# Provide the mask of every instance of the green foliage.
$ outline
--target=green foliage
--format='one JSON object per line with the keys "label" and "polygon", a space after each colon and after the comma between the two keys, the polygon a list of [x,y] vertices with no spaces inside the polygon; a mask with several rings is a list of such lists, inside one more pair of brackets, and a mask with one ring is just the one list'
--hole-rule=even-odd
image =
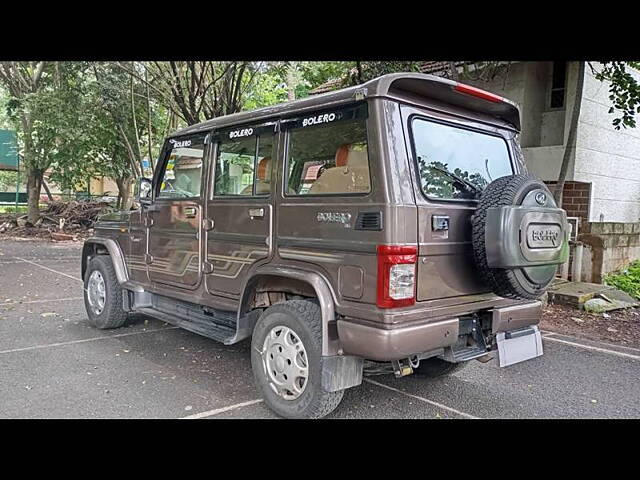
{"label": "green foliage", "polygon": [[[16,182],[17,178],[17,172],[13,171],[0,171],[0,192],[7,191],[15,191]],[[21,171],[20,177],[21,191],[24,191],[26,184],[26,176]]]}
{"label": "green foliage", "polygon": [[0,213],[26,213],[27,211],[27,207],[23,205],[19,205],[17,211],[15,205],[0,205]]}
{"label": "green foliage", "polygon": [[284,73],[281,68],[269,67],[256,75],[251,86],[246,95],[246,99],[244,103],[243,110],[252,110],[281,103],[286,101],[288,97],[286,84],[284,80]]}
{"label": "green foliage", "polygon": [[[610,82],[609,95],[612,105],[609,110],[610,115],[616,113],[620,115],[612,121],[614,127],[619,130],[621,126],[628,128],[633,128],[636,126],[635,113],[640,113],[640,86],[634,77],[627,70],[625,62],[605,62],[601,71],[595,73],[595,78],[602,81],[606,80]],[[638,62],[630,62],[630,66],[638,67]]]}
{"label": "green foliage", "polygon": [[623,291],[636,298],[640,299],[640,261],[635,261],[629,265],[626,269],[606,275],[604,279],[605,284],[616,288]]}
{"label": "green foliage", "polygon": [[0,129],[8,129],[11,127],[11,123],[7,115],[8,103],[10,99],[6,91],[0,88]]}

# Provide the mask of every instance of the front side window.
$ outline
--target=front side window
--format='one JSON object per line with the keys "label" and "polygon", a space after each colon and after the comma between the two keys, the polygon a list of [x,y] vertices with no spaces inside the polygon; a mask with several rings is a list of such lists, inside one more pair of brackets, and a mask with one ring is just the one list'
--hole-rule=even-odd
{"label": "front side window", "polygon": [[334,123],[324,123],[320,122],[316,125],[292,129],[289,136],[287,188],[285,194],[290,195],[356,194],[370,192],[370,182],[366,127],[365,119],[357,118],[353,120],[338,121]]}
{"label": "front side window", "polygon": [[160,184],[159,195],[160,198],[192,198],[200,196],[201,180],[204,151],[204,139],[170,140],[173,145],[166,164]]}
{"label": "front side window", "polygon": [[472,130],[434,122],[416,117],[411,123],[414,151],[417,160],[419,177],[422,189],[427,196],[444,199],[477,199],[486,186],[495,179],[512,174],[513,170],[506,142],[503,138]]}
{"label": "front side window", "polygon": [[272,134],[223,141],[219,144],[215,168],[214,196],[238,196],[265,195],[270,193],[272,173],[274,138]]}

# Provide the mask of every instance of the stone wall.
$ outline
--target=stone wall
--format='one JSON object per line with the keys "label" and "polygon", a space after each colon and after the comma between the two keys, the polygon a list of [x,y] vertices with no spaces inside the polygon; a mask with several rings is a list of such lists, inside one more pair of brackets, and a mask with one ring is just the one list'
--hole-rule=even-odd
{"label": "stone wall", "polygon": [[640,259],[640,223],[593,222],[585,225],[577,239],[584,244],[582,275],[580,281],[602,283],[604,275],[627,266],[631,262]]}

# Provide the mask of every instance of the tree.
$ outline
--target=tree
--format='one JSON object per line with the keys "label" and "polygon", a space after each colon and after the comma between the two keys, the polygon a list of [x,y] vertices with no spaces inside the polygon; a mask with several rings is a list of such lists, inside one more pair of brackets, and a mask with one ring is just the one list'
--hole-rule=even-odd
{"label": "tree", "polygon": [[0,84],[6,88],[10,96],[7,106],[10,121],[17,130],[27,177],[28,203],[28,222],[35,223],[39,216],[39,201],[44,173],[53,162],[63,160],[65,155],[75,155],[74,149],[81,148],[72,132],[78,124],[75,120],[79,81],[78,77],[80,64],[76,62],[41,62],[0,62]]}
{"label": "tree", "polygon": [[150,168],[153,172],[154,161],[161,148],[170,118],[167,112],[152,100],[148,82],[138,78],[109,63],[92,63],[93,76],[89,91],[94,114],[93,121],[88,124],[90,136],[98,147],[95,153],[93,175],[113,178],[118,187],[118,203],[126,210],[129,206],[129,196],[131,185],[135,178],[145,175],[143,157],[148,155]]}
{"label": "tree", "polygon": [[575,144],[576,140],[578,121],[580,113],[582,101],[582,97],[584,82],[585,62],[578,62],[578,66],[577,81],[569,131],[567,142],[564,149],[562,161],[558,179],[553,192],[554,197],[558,206],[562,206],[564,186],[566,182],[566,178],[571,157],[571,150]]}
{"label": "tree", "polygon": [[163,105],[189,125],[197,124],[205,120],[238,112],[242,109],[245,96],[259,69],[259,65],[246,62],[175,61],[159,62],[154,61],[127,65],[121,62],[115,64],[135,78],[143,82]]}

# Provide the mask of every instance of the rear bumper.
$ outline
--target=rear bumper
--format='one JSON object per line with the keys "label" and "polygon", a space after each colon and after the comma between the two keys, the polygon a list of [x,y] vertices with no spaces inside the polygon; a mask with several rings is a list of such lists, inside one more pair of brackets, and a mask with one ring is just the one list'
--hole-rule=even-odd
{"label": "rear bumper", "polygon": [[[459,329],[459,318],[455,318],[414,325],[410,325],[389,329],[362,324],[347,320],[337,320],[338,335],[341,346],[345,355],[353,355],[376,361],[388,361],[401,359],[416,354],[450,346],[458,341]],[[539,323],[542,310],[541,301],[523,304],[489,310],[491,316],[492,334],[512,330]]]}

